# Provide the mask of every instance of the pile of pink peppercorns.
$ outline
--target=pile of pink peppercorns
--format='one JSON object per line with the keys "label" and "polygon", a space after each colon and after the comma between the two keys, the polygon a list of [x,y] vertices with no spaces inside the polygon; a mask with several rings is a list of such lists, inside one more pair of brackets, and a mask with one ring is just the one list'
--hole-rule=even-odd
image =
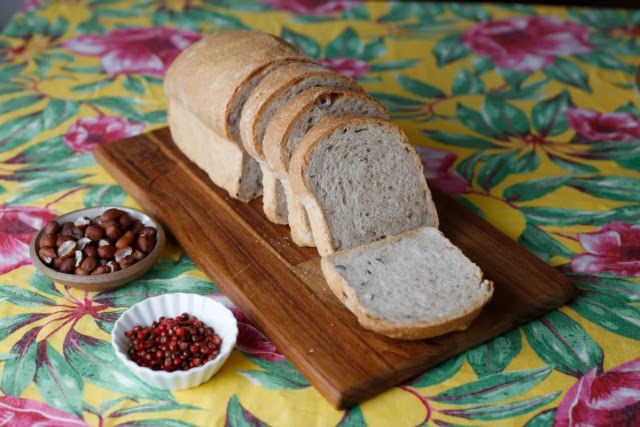
{"label": "pile of pink peppercorns", "polygon": [[218,356],[222,340],[220,336],[216,334],[213,328],[207,326],[194,316],[187,313],[183,313],[175,318],[162,317],[148,326],[136,325],[132,330],[125,332],[125,336],[129,339],[130,345],[128,352],[129,357],[140,366],[149,368],[153,370],[162,370],[170,372],[180,370],[184,371],[202,365]]}

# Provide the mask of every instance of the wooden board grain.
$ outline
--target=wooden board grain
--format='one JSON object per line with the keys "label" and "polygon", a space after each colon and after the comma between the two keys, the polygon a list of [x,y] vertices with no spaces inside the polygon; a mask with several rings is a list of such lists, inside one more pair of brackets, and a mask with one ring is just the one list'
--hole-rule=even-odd
{"label": "wooden board grain", "polygon": [[269,223],[262,211],[261,199],[247,204],[231,199],[224,191],[213,185],[206,175],[180,153],[166,128],[100,147],[94,152],[97,159],[145,210],[157,218],[191,258],[268,337],[322,395],[337,408],[349,407],[375,395],[451,357],[503,333],[567,302],[574,296],[575,288],[568,279],[454,200],[433,190],[443,233],[483,270],[486,277],[495,282],[495,295],[468,330],[422,341],[394,340],[361,328],[356,319],[331,293],[320,271],[319,257],[315,249],[298,247],[290,241],[288,227]]}

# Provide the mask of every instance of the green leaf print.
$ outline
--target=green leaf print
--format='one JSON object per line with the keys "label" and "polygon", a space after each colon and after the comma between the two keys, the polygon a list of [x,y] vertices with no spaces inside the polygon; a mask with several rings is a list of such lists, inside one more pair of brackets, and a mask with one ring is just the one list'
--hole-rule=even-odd
{"label": "green leaf print", "polygon": [[448,145],[452,145],[465,148],[482,149],[497,148],[498,146],[491,141],[480,138],[474,136],[443,131],[439,131],[423,130],[422,133],[426,136],[431,139]]}
{"label": "green leaf print", "polygon": [[477,181],[484,190],[488,191],[498,185],[511,174],[516,171],[514,167],[519,152],[514,151],[510,151],[493,154],[488,154],[483,157],[484,163],[477,172]]}
{"label": "green leaf print", "polygon": [[497,68],[498,73],[507,84],[513,88],[520,88],[520,87],[524,80],[531,76],[531,73],[528,73],[510,69],[508,68]]}
{"label": "green leaf print", "polygon": [[569,258],[573,257],[574,253],[567,248],[566,246],[538,227],[527,222],[525,229],[517,239],[517,243],[518,243],[532,252],[537,256],[547,262],[549,261],[551,257],[558,256]]}
{"label": "green leaf print", "polygon": [[30,286],[41,292],[57,297],[62,297],[62,293],[57,289],[53,281],[47,277],[42,273],[38,270],[35,270],[33,274],[30,277],[28,281],[29,286]]}
{"label": "green leaf print", "polygon": [[11,98],[0,103],[0,114],[5,114],[12,111],[27,107],[40,101],[44,97],[41,95],[28,94],[30,95],[24,95],[13,98]]}
{"label": "green leaf print", "polygon": [[237,395],[234,394],[229,400],[227,405],[225,427],[256,427],[267,426],[267,425],[242,406]]}
{"label": "green leaf print", "polygon": [[582,9],[570,8],[569,13],[572,18],[584,25],[601,29],[624,28],[627,24],[624,16],[618,11],[611,9],[598,9],[600,8]]}
{"label": "green leaf print", "polygon": [[471,50],[464,45],[459,34],[454,34],[440,40],[433,48],[433,53],[436,58],[438,67],[442,67],[453,62],[466,57],[471,54]]}
{"label": "green leaf print", "polygon": [[495,138],[500,138],[500,135],[489,125],[480,112],[463,104],[457,104],[456,115],[457,119],[467,127],[486,137]]}
{"label": "green leaf print", "polygon": [[407,91],[411,93],[420,97],[429,98],[437,98],[446,96],[446,94],[436,87],[416,79],[399,74],[396,74],[394,77],[397,82]]}
{"label": "green leaf print", "polygon": [[345,411],[343,416],[339,422],[335,427],[360,427],[367,426],[367,424],[359,404]]}
{"label": "green leaf print", "polygon": [[621,299],[599,293],[590,293],[580,295],[568,306],[585,318],[599,326],[615,334],[636,340],[640,340],[640,308],[627,303]]}
{"label": "green leaf print", "polygon": [[532,123],[538,134],[544,137],[549,136],[553,136],[562,133],[568,129],[567,119],[565,113],[568,109],[572,107],[572,102],[568,91],[563,91],[562,93],[550,99],[541,102],[537,104],[532,108],[531,113]]}
{"label": "green leaf print", "polygon": [[547,409],[549,410],[542,411],[533,417],[526,423],[524,427],[552,427],[554,418],[555,417],[556,409]]}
{"label": "green leaf print", "polygon": [[486,21],[491,19],[491,14],[487,11],[485,7],[481,5],[470,4],[466,3],[452,3],[449,7],[452,13],[457,16],[467,19],[477,21]]}
{"label": "green leaf print", "polygon": [[47,164],[51,163],[55,164],[62,160],[67,159],[73,155],[73,151],[63,143],[63,139],[61,135],[30,146],[11,160],[16,163],[32,163]]}
{"label": "green leaf print", "polygon": [[196,427],[195,425],[190,423],[178,420],[165,418],[156,418],[152,419],[142,420],[129,421],[117,424],[113,427]]}
{"label": "green leaf print", "polygon": [[293,44],[298,47],[306,54],[311,57],[316,58],[320,56],[320,51],[321,49],[319,44],[316,40],[311,37],[294,31],[290,29],[285,26],[283,26],[280,36],[285,40]]}
{"label": "green leaf print", "polygon": [[369,14],[367,9],[363,5],[359,5],[350,9],[346,9],[341,12],[341,18],[347,20],[365,20],[365,21],[369,19]]}
{"label": "green leaf print", "polygon": [[573,179],[572,177],[565,175],[556,175],[514,184],[506,188],[503,195],[507,200],[514,202],[521,202],[533,200],[540,198],[564,186]]}
{"label": "green leaf print", "polygon": [[378,100],[378,101],[382,102],[391,113],[397,112],[418,111],[421,106],[424,105],[422,101],[404,97],[397,95],[388,94],[379,92],[372,92],[369,94]]}
{"label": "green leaf print", "polygon": [[362,59],[366,61],[371,61],[385,55],[387,51],[387,48],[383,37],[374,37],[372,41],[366,44],[363,51],[362,55]]}
{"label": "green leaf print", "polygon": [[347,27],[342,33],[328,43],[325,49],[325,57],[335,58],[336,57],[341,57],[358,58],[363,54],[365,46],[363,42],[355,30],[351,27]]}
{"label": "green leaf print", "polygon": [[495,338],[466,352],[466,360],[479,378],[502,372],[508,365],[520,352],[522,347],[519,329],[515,329],[501,336]]}
{"label": "green leaf print", "polygon": [[599,169],[594,166],[577,162],[573,160],[547,153],[547,155],[552,162],[571,173],[576,175],[598,173]]}
{"label": "green leaf print", "polygon": [[121,205],[124,201],[126,194],[122,188],[118,185],[93,185],[86,194],[83,201],[85,207],[90,207],[106,205]]}
{"label": "green leaf print", "polygon": [[569,273],[570,276],[578,287],[591,293],[595,292],[621,301],[634,303],[640,301],[640,287],[636,282],[626,279],[590,274],[575,274]]}
{"label": "green leaf print", "polygon": [[11,354],[16,356],[5,363],[0,382],[0,387],[6,395],[20,396],[25,389],[32,383],[36,370],[36,354],[37,350],[36,339],[38,334],[42,327],[36,327],[25,333],[22,338],[15,343],[11,350]]}
{"label": "green leaf print", "polygon": [[481,113],[486,122],[500,135],[509,135],[519,137],[529,134],[530,130],[529,121],[526,114],[518,108],[508,103],[502,97],[489,95],[484,102]]}
{"label": "green leaf print", "polygon": [[168,120],[167,119],[167,111],[165,110],[155,110],[144,114],[144,122],[152,124],[158,124],[156,123],[166,124]]}
{"label": "green leaf print", "polygon": [[535,353],[545,362],[553,366],[556,370],[575,377],[579,377],[595,367],[601,367],[603,359],[603,353],[601,348],[585,330],[576,322],[568,316],[557,310],[547,314],[539,319],[524,325],[523,330],[528,341]]}
{"label": "green leaf print", "polygon": [[42,112],[41,118],[42,122],[41,126],[43,130],[53,129],[78,113],[79,103],[76,101],[61,100],[57,99],[52,99]]}
{"label": "green leaf print", "polygon": [[263,359],[246,355],[244,356],[262,368],[262,371],[254,370],[242,370],[237,372],[245,377],[253,383],[268,389],[299,389],[306,388],[310,386],[308,382],[296,369],[289,361],[267,361]]}
{"label": "green leaf print", "polygon": [[408,59],[404,60],[391,60],[380,62],[370,64],[370,72],[380,72],[398,70],[403,69],[410,68],[419,63],[422,59]]}
{"label": "green leaf print", "polygon": [[546,365],[545,367],[531,370],[503,372],[486,376],[475,381],[448,390],[430,398],[432,400],[450,405],[463,405],[476,403],[480,401],[484,403],[495,403],[503,400],[512,398],[524,393],[544,380],[552,371],[552,367]]}
{"label": "green leaf print", "polygon": [[485,88],[484,84],[481,79],[477,75],[470,72],[462,68],[458,73],[454,79],[452,85],[452,93],[456,95],[475,94],[479,94],[484,92]]}
{"label": "green leaf print", "polygon": [[605,51],[598,51],[584,54],[575,55],[575,58],[590,65],[594,65],[606,69],[617,71],[622,71],[627,73],[631,73],[636,69],[633,65],[625,63],[609,53]]}
{"label": "green leaf print", "polygon": [[125,118],[131,121],[135,121],[140,122],[144,121],[144,115],[134,108],[135,100],[125,97],[101,97],[87,102],[96,105],[100,107],[104,107]]}
{"label": "green leaf print", "polygon": [[451,416],[475,420],[491,421],[504,419],[519,416],[535,410],[550,403],[558,397],[561,392],[556,392],[533,398],[499,405],[485,405],[456,410],[442,410],[441,413]]}
{"label": "green leaf print", "polygon": [[413,378],[406,382],[404,384],[416,388],[428,387],[434,385],[439,384],[452,377],[459,371],[464,360],[464,355],[458,355],[430,369],[424,373]]}
{"label": "green leaf print", "polygon": [[63,347],[65,356],[75,371],[88,382],[104,389],[141,398],[156,400],[172,400],[171,392],[151,386],[130,373],[121,361],[117,358],[113,349],[109,342],[90,337],[71,330],[65,338]]}
{"label": "green leaf print", "polygon": [[0,298],[7,298],[10,303],[18,306],[27,307],[33,307],[52,306],[56,305],[55,301],[49,298],[23,288],[15,286],[4,285],[0,287]]}
{"label": "green leaf print", "polygon": [[560,57],[556,57],[553,64],[550,65],[543,69],[543,73],[549,77],[563,83],[571,85],[590,93],[591,91],[588,80],[588,75],[576,64],[566,59]]}
{"label": "green leaf print", "polygon": [[602,225],[612,221],[631,222],[636,221],[640,213],[640,205],[630,205],[603,211],[589,211],[566,208],[538,207],[530,207],[528,206],[520,207],[520,211],[524,214],[527,220],[538,225],[564,226],[577,225]]}
{"label": "green leaf print", "polygon": [[8,151],[20,146],[36,137],[42,130],[42,123],[39,119],[41,112],[37,112],[17,117],[0,124],[0,153]]}
{"label": "green leaf print", "polygon": [[159,400],[151,403],[132,406],[115,411],[109,414],[109,418],[114,418],[126,416],[133,414],[158,412],[163,411],[186,410],[199,410],[203,409],[193,405],[183,404],[171,400],[167,401]]}
{"label": "green leaf print", "polygon": [[38,345],[35,379],[34,381],[37,388],[47,403],[56,408],[81,416],[82,414],[82,406],[83,380],[76,372],[65,358],[46,341],[41,341]]}
{"label": "green leaf print", "polygon": [[47,316],[46,314],[40,313],[30,313],[28,314],[20,314],[12,316],[0,318],[0,341],[4,340],[14,332],[23,327],[29,324],[37,321]]}
{"label": "green leaf print", "polygon": [[635,202],[640,202],[640,178],[635,178],[623,176],[596,176],[587,178],[572,178],[569,185],[578,190],[598,198],[620,201]]}

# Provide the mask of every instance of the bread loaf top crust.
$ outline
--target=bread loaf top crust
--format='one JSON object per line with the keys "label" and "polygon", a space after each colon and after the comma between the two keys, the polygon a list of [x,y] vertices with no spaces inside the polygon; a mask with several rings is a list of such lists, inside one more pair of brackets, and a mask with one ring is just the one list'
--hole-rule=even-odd
{"label": "bread loaf top crust", "polygon": [[240,145],[234,127],[238,125],[232,118],[234,109],[238,109],[236,101],[243,85],[249,81],[267,67],[280,62],[294,61],[313,62],[294,46],[270,34],[258,31],[219,31],[206,36],[183,51],[170,66],[165,77],[164,88],[168,96],[174,97],[185,104],[207,127],[222,136]]}

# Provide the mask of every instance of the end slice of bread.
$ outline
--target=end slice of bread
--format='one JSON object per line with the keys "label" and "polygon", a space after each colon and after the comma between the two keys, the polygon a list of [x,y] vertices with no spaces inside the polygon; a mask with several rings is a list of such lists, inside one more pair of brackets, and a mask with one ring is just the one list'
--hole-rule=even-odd
{"label": "end slice of bread", "polygon": [[493,282],[483,279],[481,269],[472,262],[437,229],[429,227],[422,227],[381,241],[332,254],[322,259],[321,266],[326,279],[333,292],[356,316],[363,327],[394,338],[416,340],[423,339],[467,328],[493,295]]}
{"label": "end slice of bread", "polygon": [[260,168],[256,160],[249,156],[243,148],[213,131],[202,123],[198,117],[193,113],[181,102],[169,96],[168,111],[168,119],[172,138],[181,151],[200,168],[206,172],[214,184],[226,190],[232,198],[247,202],[260,195],[262,190]]}
{"label": "end slice of bread", "polygon": [[371,117],[351,116],[326,116],[306,134],[294,152],[289,169],[289,182],[295,194],[307,210],[315,243],[321,256],[369,243],[423,226],[438,226],[437,212],[424,176],[422,164],[415,151],[400,128],[391,122]]}

